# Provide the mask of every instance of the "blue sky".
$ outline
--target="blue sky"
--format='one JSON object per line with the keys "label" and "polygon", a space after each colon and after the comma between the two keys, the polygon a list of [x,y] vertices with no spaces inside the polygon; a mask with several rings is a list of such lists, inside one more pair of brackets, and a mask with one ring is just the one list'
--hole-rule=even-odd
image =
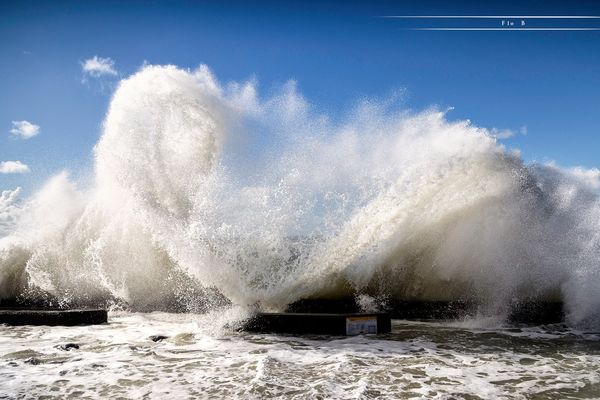
{"label": "blue sky", "polygon": [[[300,92],[322,113],[339,117],[362,98],[383,98],[402,89],[404,106],[418,111],[435,104],[442,108],[454,107],[449,119],[468,119],[484,127],[518,131],[524,126],[528,132],[503,140],[507,147],[519,148],[527,161],[554,161],[562,166],[600,167],[600,31],[420,31],[403,29],[418,26],[479,23],[494,26],[499,21],[412,21],[378,18],[383,15],[600,15],[600,2],[458,2],[424,1],[366,2],[333,2],[101,1],[2,1],[0,9],[0,161],[19,161],[28,166],[28,173],[0,173],[0,191],[22,186],[28,194],[59,170],[68,169],[75,178],[85,179],[92,169],[92,149],[101,132],[101,124],[117,81],[136,71],[145,62],[192,68],[206,63],[221,81],[257,79],[263,94],[291,79],[297,80]],[[86,76],[81,64],[95,56],[112,60],[116,75]],[[28,139],[14,133],[13,121],[27,121],[39,127],[38,133]],[[561,26],[600,26],[600,21],[527,21],[531,24]]]}

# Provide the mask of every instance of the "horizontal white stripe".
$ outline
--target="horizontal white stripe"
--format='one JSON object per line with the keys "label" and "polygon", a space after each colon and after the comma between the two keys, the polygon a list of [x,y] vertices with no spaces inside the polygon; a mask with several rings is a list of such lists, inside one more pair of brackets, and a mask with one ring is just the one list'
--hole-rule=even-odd
{"label": "horizontal white stripe", "polygon": [[600,30],[600,28],[518,28],[506,27],[504,28],[402,28],[405,30],[417,30],[440,31],[595,31]]}
{"label": "horizontal white stripe", "polygon": [[402,18],[406,19],[413,18],[429,18],[433,19],[438,18],[438,19],[459,18],[492,19],[499,19],[503,18],[510,19],[600,19],[600,16],[585,16],[565,15],[561,16],[539,15],[533,15],[519,16],[515,15],[509,16],[481,15],[430,15],[432,16],[423,15],[415,16],[417,15],[410,16],[391,15],[387,16],[381,16],[381,18]]}

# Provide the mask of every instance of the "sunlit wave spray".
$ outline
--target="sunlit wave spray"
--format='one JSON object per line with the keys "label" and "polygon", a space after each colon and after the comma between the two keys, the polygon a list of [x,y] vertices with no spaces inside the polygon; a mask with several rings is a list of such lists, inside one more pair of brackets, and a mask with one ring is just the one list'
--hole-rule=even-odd
{"label": "sunlit wave spray", "polygon": [[0,298],[51,299],[63,305],[110,303],[141,310],[160,309],[207,310],[228,302],[277,310],[300,298],[336,298],[361,294],[382,298],[421,300],[474,300],[497,312],[514,299],[563,300],[571,323],[597,324],[600,307],[600,171],[524,164],[517,153],[505,150],[489,131],[465,121],[449,122],[443,112],[433,109],[418,113],[399,111],[385,102],[364,101],[338,122],[316,113],[290,83],[272,98],[260,99],[254,83],[220,85],[205,66],[191,72],[171,66],[147,66],[121,82],[113,96],[103,127],[103,134],[95,148],[95,179],[87,190],[78,189],[62,171],[29,200],[18,204],[16,192],[4,191],[0,203]]}

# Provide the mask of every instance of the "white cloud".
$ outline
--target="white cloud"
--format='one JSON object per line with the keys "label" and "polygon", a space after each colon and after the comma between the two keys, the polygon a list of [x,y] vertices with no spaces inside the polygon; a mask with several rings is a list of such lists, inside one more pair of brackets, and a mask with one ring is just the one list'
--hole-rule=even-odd
{"label": "white cloud", "polygon": [[22,139],[29,139],[39,134],[40,132],[40,126],[29,122],[25,120],[21,121],[12,121],[12,128],[10,131],[10,133]]}
{"label": "white cloud", "polygon": [[19,203],[19,196],[22,188],[18,187],[16,189],[3,191],[0,194],[0,238],[1,238],[9,234],[14,229],[21,210]]}
{"label": "white cloud", "polygon": [[507,139],[513,137],[517,135],[523,135],[523,136],[527,135],[528,131],[526,126],[522,126],[518,131],[516,131],[509,129],[502,129],[493,128],[489,130],[489,135],[497,139]]}
{"label": "white cloud", "polygon": [[489,130],[490,135],[498,139],[507,139],[514,136],[515,132],[509,129],[505,129],[501,130],[496,128],[493,128]]}
{"label": "white cloud", "polygon": [[89,76],[96,78],[107,75],[115,76],[119,74],[114,67],[115,62],[109,57],[104,58],[96,56],[88,59],[81,63],[83,74]]}
{"label": "white cloud", "polygon": [[0,174],[22,173],[26,173],[30,171],[28,166],[19,161],[2,161],[4,162],[0,162]]}
{"label": "white cloud", "polygon": [[528,130],[527,126],[523,126],[519,129],[519,133],[524,136],[526,136],[528,134]]}
{"label": "white cloud", "polygon": [[582,167],[574,167],[566,170],[567,173],[576,178],[589,187],[594,190],[600,190],[600,170],[596,168],[592,168],[590,169]]}
{"label": "white cloud", "polygon": [[17,187],[16,189],[12,190],[7,190],[0,192],[0,210],[4,209],[10,205],[15,203],[18,197],[21,192],[21,187]]}
{"label": "white cloud", "polygon": [[550,161],[543,164],[548,168],[554,171],[558,171],[565,176],[575,180],[589,189],[596,192],[600,191],[600,170],[597,168],[588,168],[580,166],[565,168],[557,165],[555,161]]}

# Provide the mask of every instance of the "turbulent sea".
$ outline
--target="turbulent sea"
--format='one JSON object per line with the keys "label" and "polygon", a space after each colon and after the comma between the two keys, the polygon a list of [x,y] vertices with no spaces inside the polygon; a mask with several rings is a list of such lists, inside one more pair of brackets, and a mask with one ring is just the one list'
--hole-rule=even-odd
{"label": "turbulent sea", "polygon": [[[220,83],[205,65],[191,71],[172,66],[147,66],[119,83],[112,97],[93,155],[93,174],[75,180],[62,170],[26,199],[18,187],[3,191],[0,197],[0,303],[62,307],[102,306],[112,310],[109,325],[76,328],[0,327],[0,397],[55,397],[136,398],[145,397],[334,398],[600,398],[598,383],[600,312],[600,170],[524,162],[518,150],[505,148],[501,139],[512,132],[479,127],[467,120],[450,120],[451,109],[406,110],[397,99],[362,99],[346,115],[323,115],[299,93],[293,81],[262,97],[255,81]],[[358,299],[362,310],[375,311],[394,301],[464,301],[478,306],[472,319],[432,323],[395,321],[391,335],[350,337],[293,337],[241,333],[235,328],[254,311],[281,311],[295,301],[306,299]],[[526,328],[506,325],[512,304],[535,301],[563,303],[565,324]],[[156,343],[148,338],[159,333],[169,337]],[[60,349],[71,342],[80,348]]]}
{"label": "turbulent sea", "polygon": [[[221,329],[217,323],[223,316],[180,314],[111,312],[108,325],[81,327],[0,327],[0,398],[91,398],[95,399],[170,398],[225,398],[366,399],[370,398],[479,399],[581,399],[600,398],[600,333],[587,333],[570,329],[562,325],[540,327],[483,329],[474,327],[474,321],[436,323],[394,321],[391,334],[347,337],[306,336],[302,337],[243,333],[232,329]],[[149,338],[155,334],[169,337],[155,343]],[[68,343],[79,344],[79,349],[60,349]]]}

